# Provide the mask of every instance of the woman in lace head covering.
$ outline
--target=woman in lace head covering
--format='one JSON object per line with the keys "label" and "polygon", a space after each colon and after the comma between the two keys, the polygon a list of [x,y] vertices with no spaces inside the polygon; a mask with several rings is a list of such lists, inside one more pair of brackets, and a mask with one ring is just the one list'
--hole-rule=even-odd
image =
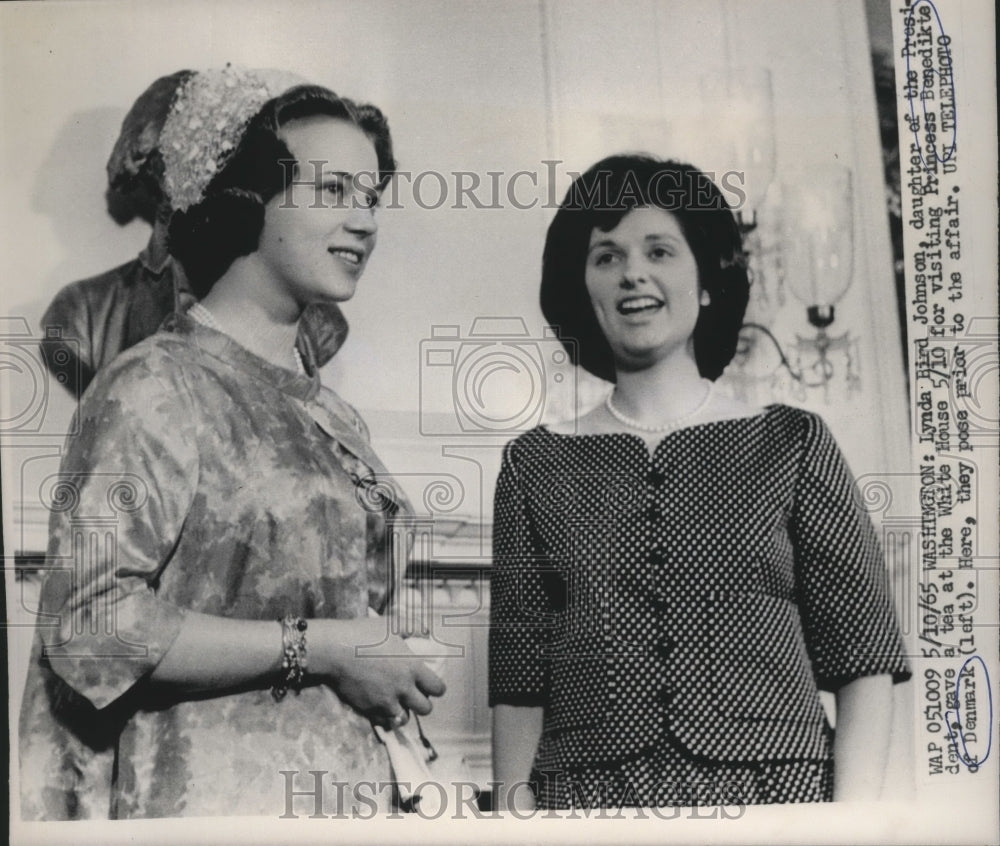
{"label": "woman in lace head covering", "polygon": [[[540,302],[574,362],[614,384],[605,401],[579,419],[527,432],[508,445],[496,488],[491,589],[490,701],[494,708],[494,767],[500,802],[545,807],[730,805],[723,815],[739,816],[746,804],[878,798],[887,751],[892,681],[909,677],[882,557],[870,520],[855,500],[850,473],[828,428],[816,414],[782,405],[751,407],[716,390],[715,382],[734,356],[750,283],[740,230],[724,196],[706,174],[687,164],[624,154],[600,161],[575,180],[547,232]],[[820,689],[837,693],[836,741],[821,706]],[[530,782],[535,791],[509,789]]]}
{"label": "woman in lace head covering", "polygon": [[[388,126],[381,112],[310,84],[291,87],[267,73],[229,68],[195,75],[178,93],[160,140],[171,207],[170,247],[202,301],[101,372],[79,408],[79,435],[70,440],[54,496],[48,564],[54,567],[43,588],[42,607],[52,625],[42,629],[22,712],[22,814],[31,819],[81,816],[78,800],[86,774],[66,769],[61,758],[38,753],[54,723],[115,752],[109,814],[112,818],[254,814],[332,814],[388,803],[389,763],[371,725],[400,726],[410,712],[427,713],[444,684],[370,611],[384,611],[393,594],[389,536],[404,504],[371,446],[361,417],[318,379],[315,344],[296,342],[301,315],[311,303],[333,304],[351,298],[375,244],[377,199],[395,169]],[[80,545],[73,538],[93,515],[104,516],[101,540]]]}
{"label": "woman in lace head covering", "polygon": [[[153,227],[148,244],[136,259],[103,273],[65,286],[55,297],[42,318],[44,360],[61,385],[78,399],[98,370],[124,350],[153,334],[171,312],[185,310],[195,298],[183,272],[167,251],[167,233],[173,209],[164,187],[165,169],[159,139],[179,87],[189,85],[196,72],[185,70],[156,79],[137,99],[124,118],[119,136],[106,165],[108,179],[107,204],[112,217],[122,225],[139,216]],[[305,310],[300,331],[300,343],[315,343],[318,366],[330,360],[346,339],[348,325],[337,303],[313,303]],[[291,77],[272,74],[272,85],[292,84]],[[180,130],[174,119],[168,133]]]}

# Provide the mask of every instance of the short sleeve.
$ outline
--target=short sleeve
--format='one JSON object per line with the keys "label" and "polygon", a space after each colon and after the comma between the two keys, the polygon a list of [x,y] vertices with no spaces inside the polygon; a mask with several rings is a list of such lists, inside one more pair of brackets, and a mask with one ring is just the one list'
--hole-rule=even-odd
{"label": "short sleeve", "polygon": [[74,283],[63,288],[55,297],[40,320],[44,335],[41,341],[41,348],[46,365],[72,395],[78,398],[93,380],[97,367],[91,342],[93,334],[91,325],[90,305],[84,288],[81,283]]}
{"label": "short sleeve", "polygon": [[132,355],[101,372],[79,408],[79,434],[70,436],[60,470],[51,488],[50,536],[39,626],[46,660],[64,681],[99,709],[112,703],[155,667],[179,633],[186,611],[157,597],[160,576],[170,561],[195,494],[199,468],[194,411],[179,376],[162,367],[163,357],[150,354],[148,359]]}
{"label": "short sleeve", "polygon": [[514,456],[516,442],[505,449],[495,495],[491,582],[489,654],[489,705],[505,704],[535,706],[544,704],[548,697],[550,662],[546,655],[547,645],[551,637],[552,605],[544,580],[549,567],[537,549],[536,534],[529,515]]}
{"label": "short sleeve", "polygon": [[868,513],[854,493],[854,480],[832,435],[819,417],[810,414],[805,417],[804,445],[791,522],[796,560],[796,581],[807,646],[819,688],[833,691],[858,677],[890,673],[896,682],[905,681],[909,676],[882,553]]}

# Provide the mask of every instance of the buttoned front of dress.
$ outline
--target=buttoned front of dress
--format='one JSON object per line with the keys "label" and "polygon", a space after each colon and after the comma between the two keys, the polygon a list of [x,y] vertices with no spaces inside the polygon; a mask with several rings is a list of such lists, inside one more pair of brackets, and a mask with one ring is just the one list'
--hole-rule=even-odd
{"label": "buttoned front of dress", "polygon": [[541,757],[565,765],[634,759],[668,743],[701,760],[742,762],[830,758],[830,735],[818,694],[856,676],[885,672],[907,676],[879,549],[869,520],[852,499],[850,477],[828,430],[814,414],[772,405],[754,417],[717,421],[669,433],[651,454],[642,440],[629,434],[561,435],[539,427],[507,445],[496,497],[490,655],[491,702],[545,707]]}

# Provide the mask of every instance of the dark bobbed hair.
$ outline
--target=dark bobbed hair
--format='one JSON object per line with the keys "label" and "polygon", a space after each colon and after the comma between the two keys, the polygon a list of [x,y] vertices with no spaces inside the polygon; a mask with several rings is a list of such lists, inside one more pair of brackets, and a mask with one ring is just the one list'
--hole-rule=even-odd
{"label": "dark bobbed hair", "polygon": [[320,86],[299,85],[268,101],[251,120],[234,154],[207,186],[202,200],[185,210],[174,212],[169,229],[169,251],[181,262],[196,297],[204,297],[235,259],[256,252],[263,227],[265,204],[289,187],[298,175],[298,164],[290,169],[282,163],[295,159],[287,145],[278,135],[281,128],[292,121],[317,116],[326,116],[350,121],[364,132],[375,148],[378,165],[376,184],[368,187],[380,192],[392,177],[396,168],[388,122],[378,107],[354,102]]}
{"label": "dark bobbed hair", "polygon": [[586,259],[593,229],[607,232],[615,228],[628,212],[638,207],[657,207],[673,214],[696,261],[700,286],[710,294],[711,305],[701,307],[693,335],[695,359],[701,376],[715,381],[733,358],[749,297],[749,279],[742,237],[735,218],[720,190],[705,173],[690,165],[643,155],[616,155],[601,160],[574,180],[548,229],[544,250],[540,296],[542,311],[547,321],[557,330],[572,361],[603,380],[616,381],[616,370],[612,350],[600,327],[585,285]]}

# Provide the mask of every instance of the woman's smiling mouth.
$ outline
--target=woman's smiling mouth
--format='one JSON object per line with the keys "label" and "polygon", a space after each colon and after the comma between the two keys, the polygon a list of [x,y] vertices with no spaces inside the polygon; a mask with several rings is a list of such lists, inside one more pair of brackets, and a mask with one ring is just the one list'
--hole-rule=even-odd
{"label": "woman's smiling mouth", "polygon": [[362,251],[349,248],[329,248],[328,252],[353,266],[357,266],[361,264],[364,256]]}
{"label": "woman's smiling mouth", "polygon": [[617,311],[621,314],[627,316],[648,312],[652,312],[664,306],[664,302],[660,299],[649,295],[642,295],[625,298],[617,303]]}

